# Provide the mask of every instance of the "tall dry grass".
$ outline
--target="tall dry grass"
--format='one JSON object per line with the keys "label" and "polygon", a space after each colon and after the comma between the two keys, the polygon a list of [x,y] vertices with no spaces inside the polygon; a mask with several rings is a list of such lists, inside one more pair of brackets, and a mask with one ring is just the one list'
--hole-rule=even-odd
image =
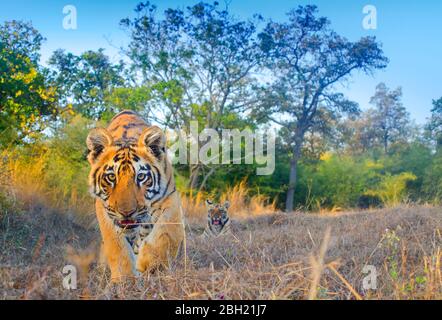
{"label": "tall dry grass", "polygon": [[228,200],[230,204],[229,211],[230,216],[237,219],[244,219],[276,212],[276,200],[271,201],[268,197],[258,194],[252,195],[245,179],[238,184],[232,187],[227,188],[227,190],[218,195],[211,193],[200,191],[195,194],[183,194],[181,197],[183,208],[186,218],[192,223],[205,222],[207,215],[207,208],[205,202],[208,199],[222,203]]}
{"label": "tall dry grass", "polygon": [[69,212],[73,214],[83,215],[93,213],[93,201],[87,191],[87,172],[84,167],[80,169],[76,169],[66,167],[61,163],[55,163],[54,165],[59,166],[59,171],[55,172],[48,167],[54,163],[53,155],[49,149],[43,146],[24,152],[20,149],[3,151],[4,166],[9,171],[10,188],[20,201],[24,208],[30,208],[36,204],[44,204],[45,207],[62,212]]}

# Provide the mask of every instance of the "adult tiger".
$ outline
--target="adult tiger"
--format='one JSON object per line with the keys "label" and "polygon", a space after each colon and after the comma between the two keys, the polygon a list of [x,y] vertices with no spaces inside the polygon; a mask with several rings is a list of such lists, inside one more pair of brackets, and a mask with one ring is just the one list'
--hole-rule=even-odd
{"label": "adult tiger", "polygon": [[125,276],[132,276],[168,263],[177,256],[178,250],[184,236],[183,221],[180,199],[176,190],[172,167],[166,152],[166,138],[161,129],[155,126],[149,126],[136,112],[125,110],[116,115],[111,121],[107,129],[101,128],[92,129],[87,138],[88,158],[91,168],[89,179],[91,193],[96,198],[95,207],[103,242],[102,251],[110,268],[113,281],[118,281]]}

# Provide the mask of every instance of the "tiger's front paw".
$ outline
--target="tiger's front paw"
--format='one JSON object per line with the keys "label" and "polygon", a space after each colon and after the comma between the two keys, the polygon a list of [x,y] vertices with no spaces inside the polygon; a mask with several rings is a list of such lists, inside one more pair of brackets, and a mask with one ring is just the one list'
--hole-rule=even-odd
{"label": "tiger's front paw", "polygon": [[150,244],[145,243],[140,249],[137,260],[136,265],[137,272],[138,271],[142,273],[147,271],[147,272],[151,271],[159,266],[159,258],[154,249]]}

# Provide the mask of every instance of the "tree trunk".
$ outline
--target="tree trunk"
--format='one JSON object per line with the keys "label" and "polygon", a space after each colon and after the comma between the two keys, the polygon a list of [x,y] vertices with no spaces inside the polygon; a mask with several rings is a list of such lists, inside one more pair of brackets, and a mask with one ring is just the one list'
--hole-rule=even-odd
{"label": "tree trunk", "polygon": [[290,161],[289,188],[288,186],[286,201],[286,212],[292,212],[294,208],[294,197],[297,179],[297,176],[298,162],[300,158],[301,154],[302,138],[300,142],[299,140],[295,145],[294,152],[292,159]]}
{"label": "tree trunk", "polygon": [[200,170],[200,165],[198,164],[194,165],[190,165],[190,172],[189,187],[192,191],[193,190],[197,189],[198,185],[199,174]]}
{"label": "tree trunk", "polygon": [[212,167],[208,173],[204,175],[203,179],[199,187],[199,191],[202,191],[204,189],[207,182],[207,181],[211,175],[215,172],[215,167]]}
{"label": "tree trunk", "polygon": [[297,176],[297,169],[298,159],[295,158],[297,157],[293,157],[290,162],[289,186],[287,191],[286,206],[286,212],[290,212],[293,211],[294,200],[294,196],[296,184]]}

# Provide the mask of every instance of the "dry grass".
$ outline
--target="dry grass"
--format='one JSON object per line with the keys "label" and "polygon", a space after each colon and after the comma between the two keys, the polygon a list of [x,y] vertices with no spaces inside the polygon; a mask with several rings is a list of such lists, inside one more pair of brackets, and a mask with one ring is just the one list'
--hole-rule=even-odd
{"label": "dry grass", "polygon": [[209,199],[223,203],[228,200],[230,204],[229,211],[230,215],[234,218],[241,219],[259,216],[276,212],[277,211],[275,201],[271,201],[266,197],[262,195],[250,195],[250,191],[245,180],[240,183],[228,189],[220,195],[208,194],[203,192],[199,192],[195,195],[190,194],[190,195],[181,197],[183,208],[187,218],[187,221],[193,224],[203,224],[206,222],[207,210],[205,203],[206,199]]}
{"label": "dry grass", "polygon": [[[22,207],[26,207],[31,210],[35,203],[43,203],[48,207],[55,209],[62,212],[67,212],[71,214],[82,215],[93,213],[93,200],[87,191],[85,181],[87,181],[87,168],[78,168],[72,169],[63,164],[59,164],[59,168],[64,168],[56,175],[50,175],[54,172],[47,168],[51,156],[44,147],[33,150],[24,152],[19,149],[15,150],[7,150],[0,153],[0,172],[8,172],[9,192],[19,199]],[[79,178],[63,181],[61,178],[72,175]],[[76,170],[71,173],[70,170]]]}
{"label": "dry grass", "polygon": [[[208,241],[201,239],[202,225],[189,223],[187,233],[187,269],[182,255],[174,266],[120,286],[109,285],[109,272],[92,262],[94,244],[99,235],[95,227],[89,228],[83,226],[95,224],[84,222],[79,225],[65,216],[47,211],[37,204],[32,211],[4,215],[0,224],[0,246],[2,254],[0,260],[0,299],[308,299],[442,299],[442,284],[441,269],[442,219],[441,208],[410,206],[374,211],[350,212],[328,215],[297,213],[290,215],[279,213],[247,218],[236,217],[233,222],[234,236]],[[78,290],[68,291],[62,287],[62,268],[69,263],[75,263],[84,272]],[[377,290],[364,291],[362,269],[366,264],[374,265],[378,271]]]}

